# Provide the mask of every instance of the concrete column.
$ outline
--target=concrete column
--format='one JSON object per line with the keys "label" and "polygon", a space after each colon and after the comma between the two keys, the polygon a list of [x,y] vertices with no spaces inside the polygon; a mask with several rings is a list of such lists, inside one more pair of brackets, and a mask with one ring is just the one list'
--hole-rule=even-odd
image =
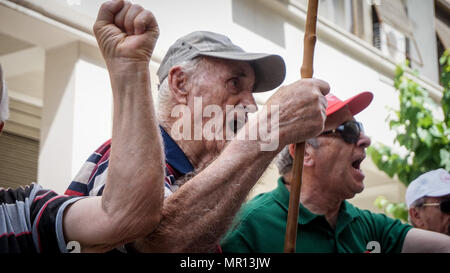
{"label": "concrete column", "polygon": [[42,117],[38,174],[38,183],[59,193],[63,193],[83,163],[94,150],[105,141],[111,137],[112,121],[112,97],[107,70],[100,65],[97,49],[75,42],[53,49],[47,50],[46,57]]}

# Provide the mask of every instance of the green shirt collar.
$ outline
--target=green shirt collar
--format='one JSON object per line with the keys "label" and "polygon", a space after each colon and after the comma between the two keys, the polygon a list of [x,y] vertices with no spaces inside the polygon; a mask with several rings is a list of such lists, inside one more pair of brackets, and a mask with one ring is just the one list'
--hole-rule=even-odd
{"label": "green shirt collar", "polygon": [[[340,231],[355,218],[359,216],[358,212],[353,205],[346,201],[344,201],[341,206],[336,227],[336,231]],[[280,177],[277,182],[278,185],[276,189],[272,192],[274,197],[278,204],[286,211],[288,211],[289,203],[289,192],[284,184],[284,180],[283,177]],[[301,203],[300,208],[299,214],[298,223],[302,225],[306,225],[316,218],[324,218],[324,216],[315,214],[311,212],[305,207]]]}

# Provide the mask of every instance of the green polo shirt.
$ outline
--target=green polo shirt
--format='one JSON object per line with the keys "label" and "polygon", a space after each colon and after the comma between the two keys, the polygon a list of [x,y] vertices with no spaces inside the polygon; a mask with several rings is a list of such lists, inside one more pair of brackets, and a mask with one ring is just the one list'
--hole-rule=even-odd
{"label": "green polo shirt", "polygon": [[[331,228],[323,215],[316,215],[307,210],[304,206],[300,204],[299,221],[296,249],[297,252],[318,253],[362,253],[367,251],[367,244],[372,241],[378,242],[382,253],[401,252],[405,236],[412,227],[397,220],[392,219],[382,214],[376,214],[369,211],[356,208],[345,200],[340,209],[335,229]],[[283,252],[287,215],[289,203],[289,192],[284,185],[281,177],[276,189],[270,192],[261,194],[257,196],[242,207],[236,218],[233,226],[228,232],[221,244],[223,252],[244,253],[252,252],[265,253],[274,253]]]}

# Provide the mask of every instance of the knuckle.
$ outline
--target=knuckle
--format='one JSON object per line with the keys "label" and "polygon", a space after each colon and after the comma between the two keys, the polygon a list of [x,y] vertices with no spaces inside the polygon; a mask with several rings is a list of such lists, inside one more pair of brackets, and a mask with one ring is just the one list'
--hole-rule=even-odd
{"label": "knuckle", "polygon": [[323,130],[324,126],[324,121],[325,121],[322,116],[323,115],[319,115],[320,119],[319,117],[316,122],[314,127],[315,129],[316,134],[321,132]]}
{"label": "knuckle", "polygon": [[149,22],[153,20],[154,20],[153,15],[152,13],[147,10],[143,11],[143,13],[141,17],[141,21],[144,22]]}
{"label": "knuckle", "polygon": [[133,7],[138,10],[143,10],[144,9],[141,5],[137,4],[133,4]]}
{"label": "knuckle", "polygon": [[146,18],[149,18],[147,19],[152,20],[156,22],[156,19],[154,15],[151,11],[147,10],[145,10],[144,13]]}
{"label": "knuckle", "polygon": [[315,88],[313,88],[311,93],[312,97],[311,98],[315,105],[319,106],[320,107],[321,96],[322,96],[320,92]]}
{"label": "knuckle", "polygon": [[112,3],[112,1],[108,1],[103,3],[102,3],[99,10],[101,11],[99,12],[103,12],[106,8],[107,10],[108,6]]}
{"label": "knuckle", "polygon": [[94,34],[95,34],[96,36],[101,28],[101,24],[100,26],[99,22],[95,22],[92,29],[93,29]]}

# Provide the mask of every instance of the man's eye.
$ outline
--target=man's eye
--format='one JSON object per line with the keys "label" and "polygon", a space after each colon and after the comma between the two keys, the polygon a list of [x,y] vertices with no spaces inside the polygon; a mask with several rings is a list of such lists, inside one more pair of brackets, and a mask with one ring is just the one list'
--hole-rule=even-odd
{"label": "man's eye", "polygon": [[228,80],[227,84],[228,86],[226,87],[231,87],[235,89],[238,88],[239,83],[239,79],[235,77],[236,78],[232,78]]}

